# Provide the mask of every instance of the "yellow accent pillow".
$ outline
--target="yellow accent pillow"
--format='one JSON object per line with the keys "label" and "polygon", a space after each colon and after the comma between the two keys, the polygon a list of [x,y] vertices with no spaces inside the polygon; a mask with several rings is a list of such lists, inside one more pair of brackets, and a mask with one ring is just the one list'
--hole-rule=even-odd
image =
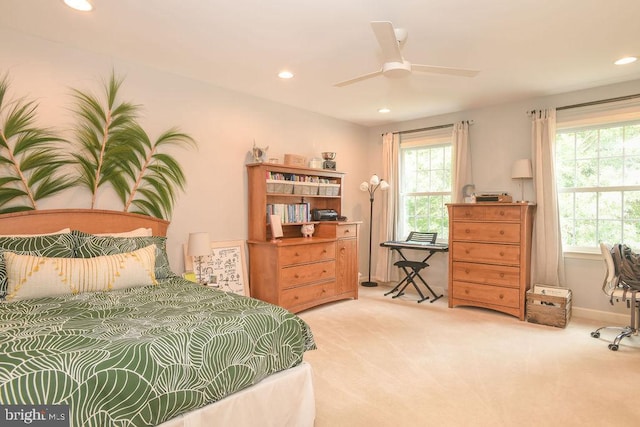
{"label": "yellow accent pillow", "polygon": [[156,245],[150,245],[132,252],[89,258],[56,258],[21,255],[8,251],[4,253],[7,271],[8,286],[5,300],[9,302],[32,298],[54,296],[87,292],[104,291],[157,284],[154,271]]}

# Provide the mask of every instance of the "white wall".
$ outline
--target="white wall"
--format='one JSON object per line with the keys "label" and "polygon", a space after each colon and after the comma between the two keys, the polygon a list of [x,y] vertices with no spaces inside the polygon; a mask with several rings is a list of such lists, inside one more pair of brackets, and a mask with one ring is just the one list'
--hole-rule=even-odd
{"label": "white wall", "polygon": [[[367,129],[348,123],[216,87],[114,58],[102,56],[25,35],[12,30],[0,29],[0,62],[12,81],[11,94],[38,99],[40,106],[40,124],[67,130],[71,124],[69,87],[99,90],[98,82],[108,77],[112,69],[126,77],[121,93],[125,99],[143,105],[145,114],[143,125],[152,137],[175,124],[199,142],[199,151],[177,151],[173,153],[185,167],[188,183],[187,191],[177,202],[168,236],[168,250],[172,269],[182,272],[181,246],[191,231],[209,231],[214,240],[245,240],[247,235],[247,197],[245,165],[254,139],[261,146],[269,146],[268,157],[281,157],[288,152],[313,157],[324,151],[337,151],[338,170],[346,172],[343,211],[351,219],[364,221],[362,228],[360,271],[366,274],[368,245],[368,196],[358,190],[358,183],[381,170],[381,133],[450,123],[461,120],[474,120],[470,130],[476,190],[519,192],[518,183],[510,179],[510,169],[514,160],[530,156],[530,123],[525,111],[538,108],[560,106],[636,93],[640,93],[640,81],[545,97]],[[622,307],[611,308],[600,291],[604,268],[600,259],[567,259],[567,284],[574,290],[575,306],[593,310],[609,310],[626,313]],[[82,190],[77,189],[43,201],[40,208],[88,207],[90,197]],[[446,256],[438,255],[433,258],[433,284],[446,289]],[[100,195],[98,208],[121,209],[119,203],[112,194],[103,191]],[[527,182],[525,196],[533,198],[532,184]],[[378,242],[374,242],[374,262]]]}
{"label": "white wall", "polygon": [[[126,78],[120,92],[123,99],[144,106],[143,126],[152,137],[172,126],[178,126],[198,142],[199,150],[172,152],[184,167],[187,179],[187,190],[177,201],[168,234],[168,251],[172,269],[179,273],[183,271],[181,247],[191,231],[208,231],[214,241],[247,239],[247,187],[245,166],[254,138],[259,146],[269,146],[267,157],[283,158],[285,152],[316,158],[323,151],[336,151],[338,171],[346,172],[343,202],[343,214],[354,220],[362,219],[362,212],[368,212],[368,201],[358,189],[359,182],[370,173],[365,161],[368,142],[366,129],[352,124],[220,88],[113,58],[105,57],[21,34],[10,30],[0,29],[0,39],[11,42],[0,45],[0,62],[11,79],[11,94],[36,98],[40,104],[38,124],[68,130],[73,122],[68,110],[71,105],[70,87],[99,92],[101,79],[107,79],[112,69]],[[86,190],[75,189],[43,201],[38,208],[89,207],[90,197]],[[96,208],[121,210],[121,204],[111,193],[102,190]]]}
{"label": "white wall", "polygon": [[[472,156],[474,181],[478,192],[487,191],[506,191],[515,195],[520,194],[519,183],[510,178],[511,167],[514,161],[520,158],[531,158],[530,120],[526,112],[533,109],[565,106],[580,103],[640,93],[640,79],[630,82],[551,96],[541,97],[500,105],[373,128],[369,129],[369,137],[372,145],[376,145],[378,154],[371,157],[372,164],[380,164],[381,133],[408,130],[452,123],[463,120],[472,120],[473,124],[469,131]],[[574,296],[574,306],[579,309],[608,311],[619,313],[628,313],[623,303],[612,307],[600,289],[605,272],[601,258],[592,256],[568,258],[565,262],[567,286],[572,289]],[[433,258],[433,283],[446,288],[446,268],[448,257],[438,255]],[[525,182],[525,199],[534,200],[532,182]]]}

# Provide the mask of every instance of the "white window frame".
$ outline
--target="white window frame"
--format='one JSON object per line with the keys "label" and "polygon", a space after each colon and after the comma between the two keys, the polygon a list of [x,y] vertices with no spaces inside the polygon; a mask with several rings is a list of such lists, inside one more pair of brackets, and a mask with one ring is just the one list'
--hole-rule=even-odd
{"label": "white window frame", "polygon": [[[425,232],[434,231],[438,232],[438,241],[443,242],[448,241],[448,218],[447,209],[445,203],[451,203],[452,199],[451,183],[451,179],[449,181],[449,191],[421,191],[405,192],[406,183],[405,182],[406,177],[404,172],[406,168],[404,152],[407,150],[425,147],[426,148],[449,147],[451,152],[449,158],[453,162],[453,147],[452,132],[450,127],[446,128],[421,132],[413,134],[401,134],[398,159],[399,165],[399,173],[398,204],[397,209],[399,217],[397,226],[398,240],[402,240],[406,238],[410,231],[421,231]],[[405,201],[407,197],[429,197],[431,196],[444,197],[445,200],[441,207],[442,211],[441,214],[445,222],[443,229],[432,229],[424,230],[404,229],[407,215],[405,211]],[[448,170],[451,177],[453,166],[450,162]]]}
{"label": "white window frame", "polygon": [[[558,111],[556,128],[556,136],[562,133],[575,132],[586,130],[601,129],[620,126],[640,124],[640,100],[636,99],[608,104],[591,106],[574,110]],[[559,209],[561,209],[562,195],[569,193],[594,193],[598,204],[600,195],[607,192],[640,191],[640,185],[621,185],[559,188],[560,171],[556,170]],[[563,252],[571,254],[599,254],[599,248],[595,246],[570,246],[563,242]],[[624,204],[620,212],[621,234],[624,241]],[[599,213],[597,211],[594,217],[597,238],[599,239],[598,230]],[[597,157],[598,163],[606,157]],[[620,154],[624,156],[624,152]]]}

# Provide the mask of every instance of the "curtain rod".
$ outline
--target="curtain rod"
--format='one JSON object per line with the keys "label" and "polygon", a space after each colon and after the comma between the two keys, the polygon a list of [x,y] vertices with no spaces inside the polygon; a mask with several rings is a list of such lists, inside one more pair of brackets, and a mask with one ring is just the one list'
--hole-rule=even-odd
{"label": "curtain rod", "polygon": [[[581,103],[558,107],[555,109],[558,111],[589,106],[602,104],[633,99],[640,98],[640,94],[634,94],[630,95],[612,98]],[[528,115],[532,114],[536,112],[536,110],[530,110],[526,112]]]}
{"label": "curtain rod", "polygon": [[[456,124],[452,123],[448,123],[450,124],[439,125],[428,127],[415,129],[404,131],[392,132],[395,134],[400,134],[400,135],[433,130],[441,129],[445,128],[452,127]],[[474,124],[473,123],[472,119],[471,121],[466,122],[470,125]],[[384,135],[385,133],[381,134]]]}
{"label": "curtain rod", "polygon": [[613,98],[606,99],[588,102],[577,104],[569,105],[556,108],[556,110],[563,110],[582,107],[607,103],[628,100],[638,98],[640,98],[640,94],[635,94]]}

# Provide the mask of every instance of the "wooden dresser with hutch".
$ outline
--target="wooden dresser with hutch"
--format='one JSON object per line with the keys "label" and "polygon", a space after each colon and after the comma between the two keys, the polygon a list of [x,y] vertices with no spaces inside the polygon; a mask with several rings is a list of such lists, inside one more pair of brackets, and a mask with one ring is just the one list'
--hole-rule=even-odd
{"label": "wooden dresser with hutch", "polygon": [[524,203],[490,203],[464,204],[448,204],[449,218],[449,307],[460,305],[483,307],[503,312],[517,317],[521,320],[525,320],[525,305],[526,291],[530,288],[531,240],[535,205]]}
{"label": "wooden dresser with hutch", "polygon": [[[248,184],[248,237],[250,288],[251,296],[283,307],[293,312],[298,312],[325,303],[342,299],[358,299],[358,246],[359,222],[333,221],[314,221],[315,231],[312,237],[302,237],[300,222],[282,222],[283,237],[272,243],[271,230],[267,220],[269,205],[293,205],[306,204],[308,209],[332,209],[340,215],[342,211],[342,186],[344,174],[340,172],[268,163],[247,164]],[[298,194],[290,188],[296,182],[288,183],[285,189],[281,187],[269,188],[270,177],[279,174],[289,177],[294,176],[301,180],[310,177],[331,182],[333,192],[320,194]]]}

